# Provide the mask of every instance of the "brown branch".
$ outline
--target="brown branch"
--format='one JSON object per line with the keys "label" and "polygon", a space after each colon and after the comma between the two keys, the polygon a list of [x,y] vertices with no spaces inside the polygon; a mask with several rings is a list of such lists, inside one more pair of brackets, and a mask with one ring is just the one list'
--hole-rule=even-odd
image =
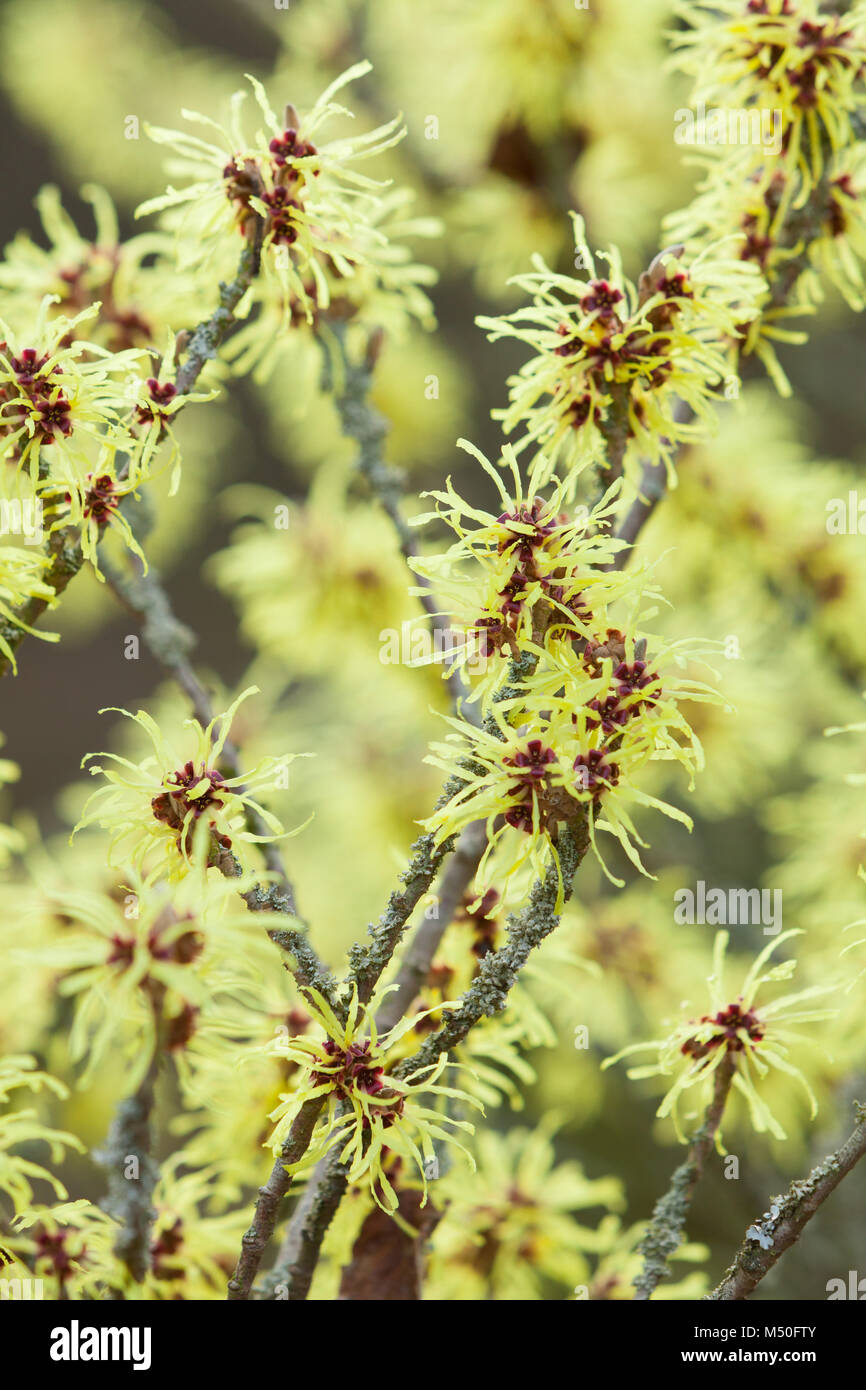
{"label": "brown branch", "polygon": [[[334,396],[343,434],[358,443],[357,471],[366,481],[373,495],[394,527],[400,551],[409,566],[418,553],[415,535],[402,515],[401,506],[404,495],[404,478],[401,472],[388,464],[384,457],[384,441],[388,431],[388,422],[371,404],[369,400],[376,360],[381,349],[381,332],[371,334],[364,359],[353,363],[346,350],[344,325],[333,321],[331,328],[340,350],[342,365],[342,387]],[[429,581],[411,572],[422,590],[418,597],[427,617],[434,640],[439,639],[444,658],[450,649],[451,631],[448,621],[441,612]],[[459,671],[455,670],[444,679],[453,707],[465,719],[475,723],[473,707],[464,705],[471,690]],[[330,361],[326,358],[325,386],[333,387]]]}
{"label": "brown branch", "polygon": [[706,1301],[745,1300],[787,1250],[796,1243],[807,1224],[843,1179],[866,1154],[866,1106],[855,1101],[857,1120],[854,1131],[840,1148],[814,1167],[807,1178],[793,1182],[785,1196],[772,1202],[769,1217],[749,1228],[739,1252],[716,1289],[706,1296]]}
{"label": "brown branch", "polygon": [[286,1167],[299,1162],[307,1150],[325,1098],[317,1097],[305,1102],[297,1114],[265,1185],[259,1189],[252,1224],[243,1237],[240,1258],[228,1286],[228,1301],[247,1300],[263,1254],[275,1228],[280,1205],[291,1185],[292,1177],[286,1171]]}
{"label": "brown branch", "polygon": [[644,1260],[642,1272],[634,1281],[636,1302],[649,1300],[658,1283],[669,1276],[668,1261],[683,1242],[686,1220],[696,1186],[702,1175],[706,1161],[714,1145],[736,1069],[735,1053],[727,1052],[715,1072],[713,1096],[701,1126],[693,1137],[686,1160],[675,1169],[668,1189],[656,1204],[651,1220],[638,1248]]}
{"label": "brown branch", "polygon": [[416,928],[403,959],[395,981],[397,988],[386,996],[376,1017],[376,1027],[381,1036],[400,1021],[424,984],[437,949],[447,928],[453,920],[474,878],[487,843],[486,820],[472,822],[461,834],[443,874],[435,908],[429,911]]}

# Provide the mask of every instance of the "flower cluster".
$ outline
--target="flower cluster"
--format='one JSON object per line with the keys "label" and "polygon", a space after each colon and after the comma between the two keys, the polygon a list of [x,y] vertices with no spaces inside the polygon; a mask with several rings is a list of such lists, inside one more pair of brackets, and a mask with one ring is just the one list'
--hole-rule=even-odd
{"label": "flower cluster", "polygon": [[588,1276],[587,1254],[609,1251],[617,1233],[617,1220],[607,1214],[594,1229],[579,1218],[589,1208],[617,1210],[623,1206],[622,1188],[615,1178],[588,1179],[575,1161],[557,1163],[552,1132],[556,1125],[548,1118],[533,1131],[520,1128],[502,1136],[490,1130],[478,1135],[474,1143],[477,1165],[475,1172],[454,1168],[442,1180],[442,1194],[447,1200],[447,1214],[434,1235],[430,1272],[431,1298],[534,1300],[544,1297],[545,1281],[552,1280],[570,1289]]}
{"label": "flower cluster", "polygon": [[726,1057],[734,1060],[733,1088],[745,1099],[753,1128],[782,1139],[788,1137],[758,1088],[773,1069],[794,1078],[806,1092],[813,1116],[817,1105],[804,1074],[789,1060],[789,1045],[806,1041],[799,1032],[791,1031],[787,1024],[820,1021],[834,1016],[834,1010],[803,1008],[805,1001],[833,992],[834,986],[814,986],[764,1002],[757,999],[767,985],[790,979],[797,964],[792,959],[766,969],[769,959],[781,944],[800,932],[793,930],[782,933],[759,953],[748,970],[743,986],[733,999],[724,991],[724,969],[728,934],[720,931],[716,938],[710,987],[710,1009],[699,1018],[682,1019],[663,1040],[630,1045],[604,1063],[607,1067],[627,1055],[646,1050],[657,1051],[657,1062],[628,1070],[632,1080],[653,1076],[676,1076],[656,1113],[661,1117],[671,1116],[681,1141],[683,1133],[679,1107],[684,1093],[698,1086],[703,1092]]}
{"label": "flower cluster", "polygon": [[693,257],[684,258],[681,245],[660,252],[636,286],[624,276],[617,253],[606,254],[609,271],[602,277],[586,242],[582,220],[574,213],[575,263],[588,271],[586,279],[554,273],[536,256],[534,272],[514,277],[512,282],[533,298],[531,304],[499,317],[477,319],[492,341],[512,337],[530,346],[535,353],[509,381],[510,405],[496,414],[506,431],[524,430],[514,448],[540,451],[569,476],[594,462],[614,477],[641,457],[664,463],[672,473],[674,446],[699,436],[714,425],[714,407],[729,381],[736,384],[736,347],[745,325],[755,316],[764,281],[757,268],[716,245]]}
{"label": "flower cluster", "polygon": [[[688,652],[652,640],[642,627],[650,612],[641,606],[653,593],[645,576],[633,568],[627,577],[608,567],[618,543],[559,513],[563,485],[555,482],[550,501],[533,494],[544,459],[533,473],[528,497],[520,486],[512,454],[504,459],[515,475],[512,495],[486,459],[477,455],[497,484],[504,510],[497,518],[462,501],[452,487],[437,496],[441,509],[420,520],[444,519],[460,538],[447,553],[416,563],[422,573],[436,574],[441,593],[450,593],[439,577],[457,571],[451,587],[468,611],[474,586],[476,619],[469,629],[490,653],[498,641],[513,659],[506,673],[496,664],[479,689],[485,718],[480,727],[461,716],[445,716],[452,730],[445,742],[433,744],[428,760],[459,781],[459,788],[425,823],[443,841],[477,817],[488,821],[488,843],[478,874],[482,890],[490,885],[494,873],[513,873],[527,862],[540,874],[553,854],[559,825],[586,821],[594,849],[597,829],[614,835],[639,870],[644,871],[635,844],[642,844],[626,807],[629,801],[655,807],[689,825],[688,817],[640,789],[634,778],[649,759],[677,760],[691,776],[703,763],[700,745],[680,710],[680,701],[718,699],[706,685],[675,674]],[[606,524],[607,498],[589,519],[595,528]]]}
{"label": "flower cluster", "polygon": [[9,1243],[17,1258],[40,1279],[46,1281],[50,1297],[57,1299],[83,1299],[105,1297],[107,1289],[119,1290],[126,1281],[125,1273],[112,1248],[119,1229],[114,1219],[88,1200],[80,1200],[57,1203],[50,1207],[37,1206],[20,1214],[14,1224],[15,1234]]}
{"label": "flower cluster", "polygon": [[360,137],[321,140],[321,127],[347,112],[333,100],[346,85],[369,72],[369,62],[354,65],[331,84],[303,119],[290,105],[279,121],[259,81],[248,78],[266,128],[249,140],[239,119],[246,92],[237,92],[232,101],[232,117],[226,130],[206,117],[184,110],[184,118],[214,131],[220,143],[210,143],[192,134],[149,126],[149,137],[175,152],[168,169],[188,182],[142,204],[136,215],[161,212],[164,225],[179,238],[182,266],[193,266],[215,257],[220,266],[236,255],[230,235],[235,230],[261,255],[264,288],[256,291],[265,304],[275,298],[269,286],[276,286],[282,325],[313,321],[325,311],[347,318],[371,298],[393,298],[408,314],[430,320],[430,305],[420,287],[433,277],[425,268],[412,265],[407,248],[392,237],[433,234],[439,227],[430,220],[406,218],[404,193],[381,194],[384,185],[361,173],[355,165],[385,152],[405,135],[399,116]]}
{"label": "flower cluster", "polygon": [[74,329],[96,317],[96,305],[69,319],[57,316],[49,320],[50,301],[46,300],[37,326],[25,337],[14,332],[11,326],[0,320],[0,434],[4,457],[17,467],[27,469],[34,486],[49,474],[55,453],[86,467],[94,446],[108,442],[133,454],[135,443],[123,416],[128,413],[128,388],[141,354],[130,349],[115,353],[74,335]]}
{"label": "flower cluster", "polygon": [[495,655],[517,657],[525,644],[550,646],[589,638],[611,599],[629,587],[629,581],[612,571],[613,560],[626,544],[611,537],[609,530],[617,489],[616,484],[590,514],[584,507],[571,514],[566,507],[566,487],[557,481],[548,497],[540,495],[548,480],[549,468],[543,456],[536,461],[524,485],[512,446],[505,445],[498,471],[472,443],[462,439],[457,444],[480,463],[498,491],[502,511],[489,513],[461,499],[449,478],[446,490],[425,493],[436,501],[436,510],[412,519],[416,527],[441,519],[458,537],[445,553],[413,557],[409,563],[415,572],[431,581],[438,596],[447,603],[454,632],[463,634],[463,644],[455,643],[449,669],[462,666],[473,669]]}
{"label": "flower cluster", "polygon": [[427,1199],[427,1165],[435,1158],[433,1139],[444,1141],[466,1152],[455,1136],[455,1131],[473,1132],[471,1123],[446,1113],[436,1100],[456,1100],[479,1109],[481,1104],[466,1091],[441,1084],[439,1080],[449,1061],[444,1053],[435,1065],[417,1070],[400,1079],[388,1072],[393,1061],[399,1058],[398,1042],[418,1023],[417,1015],[402,1021],[382,1037],[378,1035],[372,1011],[362,1008],[355,989],[344,1019],[340,1019],[318,990],[304,990],[305,1005],[325,1038],[307,1035],[278,1039],[268,1050],[300,1064],[303,1070],[294,1087],[270,1117],[278,1122],[269,1142],[278,1153],[299,1110],[308,1101],[321,1097],[327,1106],[303,1160],[286,1171],[306,1170],[332,1148],[338,1148],[351,1183],[367,1182],[376,1202],[386,1210],[395,1211],[399,1201],[388,1172],[388,1160],[401,1159],[416,1167]]}
{"label": "flower cluster", "polygon": [[[146,711],[113,710],[134,721],[148,735],[154,753],[137,764],[114,753],[89,754],[83,761],[92,775],[103,775],[107,782],[92,794],[73,833],[96,823],[111,833],[110,862],[120,867],[127,864],[143,868],[148,876],[166,874],[171,879],[183,878],[198,863],[214,861],[221,851],[230,851],[234,845],[272,840],[283,835],[281,823],[255,800],[250,792],[258,786],[274,786],[279,775],[284,775],[293,756],[266,759],[250,773],[226,777],[218,768],[235,712],[242,701],[258,689],[249,686],[224,713],[216,716],[205,728],[192,718],[183,722],[188,731],[183,752],[176,751],[165,741],[155,720]],[[248,828],[247,817],[251,811],[259,818],[264,830],[259,835]],[[110,765],[94,764],[92,758],[106,758]]]}
{"label": "flower cluster", "polygon": [[59,634],[33,628],[24,619],[20,611],[31,599],[50,607],[55,602],[55,591],[45,580],[44,575],[49,563],[48,558],[35,550],[4,543],[0,547],[0,652],[10,662],[12,669],[16,669],[15,653],[8,639],[23,631],[49,641],[59,641]]}
{"label": "flower cluster", "polygon": [[846,14],[829,13],[819,0],[689,0],[677,8],[688,25],[672,38],[680,66],[694,78],[694,98],[708,104],[778,112],[781,119],[781,166],[800,172],[808,183],[818,182],[829,153],[838,153],[854,142],[853,117],[866,101],[862,80],[866,63],[866,7],[856,2]]}
{"label": "flower cluster", "polygon": [[667,230],[692,252],[726,229],[738,236],[741,260],[759,269],[767,284],[758,313],[744,328],[743,354],[756,354],[783,395],[791,388],[776,356],[775,342],[803,343],[806,335],[787,326],[788,318],[812,312],[823,296],[822,280],[833,282],[855,310],[865,303],[862,263],[866,250],[866,216],[864,210],[866,144],[862,138],[866,49],[866,8],[858,2],[837,15],[813,0],[731,0],[709,4],[701,0],[680,7],[687,26],[674,36],[678,64],[694,78],[693,104],[718,114],[726,128],[736,117],[750,138],[706,137],[692,158],[706,169],[693,203],[667,219]]}
{"label": "flower cluster", "polygon": [[[0,266],[0,315],[17,324],[29,325],[36,307],[48,296],[51,302],[50,315],[71,318],[95,306],[97,314],[87,322],[87,336],[112,353],[151,347],[162,340],[169,329],[201,318],[204,307],[191,281],[178,276],[170,260],[171,240],[163,233],[149,232],[121,241],[116,210],[106,190],[90,184],[81,189],[81,198],[93,208],[94,231],[91,239],[83,234],[63,207],[59,190],[51,184],[39,190],[35,203],[49,245],[46,250],[21,231],[5,249]],[[77,337],[77,328],[67,328],[67,338]]]}
{"label": "flower cluster", "polygon": [[[99,327],[100,303],[92,303],[71,318],[53,311],[56,297],[46,296],[34,324],[20,332],[0,319],[0,450],[7,466],[2,469],[0,500],[7,507],[44,516],[48,532],[77,530],[82,553],[102,580],[97,549],[108,527],[147,565],[120,503],[154,475],[156,452],[164,437],[170,436],[173,448],[164,466],[173,466],[172,492],[179,484],[179,452],[168,420],[185,402],[210,398],[201,392],[178,397],[174,384],[152,377],[138,348],[113,351],[81,335],[88,328]],[[15,564],[21,579],[40,568],[40,558],[20,564],[10,552],[8,563]],[[32,595],[12,585],[9,609],[19,608]],[[162,373],[174,370],[173,342],[172,338],[162,361]],[[53,602],[53,590],[39,596]],[[39,544],[43,535],[37,534],[30,543]]]}

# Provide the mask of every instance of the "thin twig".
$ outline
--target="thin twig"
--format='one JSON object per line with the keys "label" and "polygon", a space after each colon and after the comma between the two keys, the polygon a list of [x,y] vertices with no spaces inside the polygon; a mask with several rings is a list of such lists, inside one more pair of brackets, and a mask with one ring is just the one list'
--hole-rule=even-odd
{"label": "thin twig", "polygon": [[[113,1117],[105,1147],[96,1157],[107,1172],[109,1192],[104,1202],[105,1209],[120,1225],[114,1244],[114,1253],[127,1268],[135,1281],[141,1284],[150,1266],[151,1229],[156,1215],[151,1201],[159,1176],[159,1168],[152,1155],[152,1116],[155,1100],[155,1091],[162,1055],[164,985],[152,981],[149,987],[149,1001],[154,1020],[153,1050],[147,1069],[134,1093],[120,1101]],[[137,1162],[137,1172],[131,1176],[128,1167],[131,1158]]]}
{"label": "thin twig", "polygon": [[[706,1301],[745,1300],[785,1252],[798,1240],[804,1228],[843,1179],[866,1154],[866,1106],[855,1101],[857,1121],[853,1132],[841,1147],[812,1169],[807,1178],[793,1182],[784,1196],[773,1200],[769,1220],[757,1222],[750,1228],[734,1261],[717,1287],[706,1297]],[[756,1230],[759,1236],[751,1237],[751,1230]]]}
{"label": "thin twig", "polygon": [[441,1054],[449,1052],[463,1041],[469,1032],[482,1018],[496,1015],[505,1008],[509,992],[530,955],[560,923],[561,911],[556,905],[561,892],[563,905],[571,895],[574,876],[589,847],[588,819],[584,811],[560,830],[556,842],[560,869],[552,860],[543,879],[536,880],[521,912],[509,915],[506,925],[508,940],[504,946],[485,955],[477,975],[463,996],[458,1007],[449,1013],[439,1030],[431,1035],[419,1051],[401,1062],[393,1073],[398,1079],[406,1079],[437,1062]]}
{"label": "thin twig", "polygon": [[427,978],[433,959],[444,934],[462,903],[477,871],[480,860],[487,846],[487,821],[480,820],[470,824],[462,833],[444,871],[435,907],[426,913],[412,936],[395,980],[396,988],[386,996],[376,1017],[377,1032],[383,1035],[401,1020]]}
{"label": "thin twig", "polygon": [[252,1224],[243,1237],[240,1258],[228,1286],[228,1301],[248,1300],[263,1254],[275,1228],[280,1205],[291,1185],[292,1177],[285,1169],[301,1160],[308,1147],[324,1102],[323,1097],[314,1097],[303,1105],[297,1114],[265,1185],[259,1189]]}
{"label": "thin twig", "polygon": [[638,1248],[643,1258],[643,1271],[634,1281],[636,1302],[649,1300],[658,1283],[669,1276],[668,1260],[681,1245],[685,1231],[685,1224],[696,1186],[702,1175],[705,1163],[714,1145],[736,1069],[735,1053],[727,1052],[715,1071],[713,1095],[702,1124],[693,1137],[686,1160],[675,1169],[668,1189],[655,1205],[652,1218]]}
{"label": "thin twig", "polygon": [[[334,396],[343,434],[358,444],[357,470],[366,481],[373,495],[394,526],[400,551],[410,566],[418,551],[414,533],[402,515],[401,506],[405,491],[403,474],[388,464],[384,457],[384,442],[389,426],[387,421],[372,405],[369,399],[377,357],[381,347],[381,334],[374,332],[369,339],[367,353],[362,361],[353,362],[347,354],[344,325],[335,322],[331,330],[341,353],[342,381]],[[451,631],[447,618],[441,611],[428,580],[412,572],[420,587],[419,600],[427,616],[434,639],[441,647],[444,661],[450,649]],[[443,678],[453,706],[468,722],[475,722],[473,708],[465,704],[470,690],[458,669]],[[326,384],[333,386],[331,364],[326,356]]]}

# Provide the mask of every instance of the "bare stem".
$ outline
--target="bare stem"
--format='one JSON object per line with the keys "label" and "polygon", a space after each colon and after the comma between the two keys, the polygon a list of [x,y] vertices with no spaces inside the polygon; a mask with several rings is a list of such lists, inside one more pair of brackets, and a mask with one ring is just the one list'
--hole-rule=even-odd
{"label": "bare stem", "polygon": [[[155,1214],[152,1204],[153,1194],[159,1177],[159,1168],[152,1155],[152,1116],[155,1100],[155,1091],[162,1054],[164,987],[157,983],[150,986],[149,997],[154,1023],[153,1051],[146,1071],[134,1093],[120,1102],[115,1112],[105,1146],[98,1156],[100,1163],[107,1170],[109,1191],[105,1203],[106,1211],[120,1223],[113,1250],[137,1283],[142,1282],[150,1265],[151,1230]],[[136,1172],[132,1174],[127,1170],[131,1159],[136,1161]]]}
{"label": "bare stem", "polygon": [[[806,1225],[843,1179],[866,1154],[866,1106],[855,1101],[857,1119],[854,1131],[840,1148],[814,1167],[807,1178],[793,1182],[784,1197],[774,1200],[770,1220],[763,1223],[757,1222],[750,1228],[736,1257],[716,1289],[706,1296],[707,1301],[743,1300],[748,1297],[785,1252],[798,1240]],[[751,1237],[751,1230],[759,1230],[762,1239]]]}
{"label": "bare stem", "polygon": [[656,1204],[649,1226],[639,1246],[644,1261],[642,1273],[634,1280],[636,1302],[649,1300],[658,1283],[669,1276],[668,1261],[683,1241],[686,1220],[697,1184],[703,1173],[705,1163],[714,1145],[736,1069],[735,1055],[728,1051],[714,1074],[714,1092],[702,1124],[693,1137],[686,1160],[675,1169],[669,1188]]}
{"label": "bare stem", "polygon": [[304,1103],[299,1111],[264,1186],[260,1188],[251,1225],[243,1237],[240,1258],[228,1286],[228,1301],[247,1301],[263,1255],[275,1228],[281,1202],[289,1190],[292,1178],[285,1168],[300,1161],[307,1149],[324,1102],[322,1098],[316,1097]]}

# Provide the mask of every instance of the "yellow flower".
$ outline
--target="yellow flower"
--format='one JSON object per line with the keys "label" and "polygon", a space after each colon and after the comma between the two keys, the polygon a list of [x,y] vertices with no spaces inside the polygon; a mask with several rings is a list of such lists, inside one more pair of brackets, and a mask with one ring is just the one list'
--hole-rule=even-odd
{"label": "yellow flower", "polygon": [[32,950],[22,947],[16,957],[61,972],[58,994],[75,1000],[75,1015],[68,1035],[72,1060],[87,1062],[80,1083],[87,1084],[112,1055],[125,1058],[124,1084],[130,1092],[139,1083],[158,1045],[180,1061],[192,1038],[205,1033],[210,1043],[232,1029],[228,1019],[233,1003],[253,1004],[273,952],[263,928],[273,918],[249,912],[238,896],[262,876],[226,877],[191,873],[179,884],[149,883],[130,873],[121,891],[122,901],[102,893],[72,889],[50,894],[36,906],[39,917],[48,906],[68,921],[61,938]]}
{"label": "yellow flower", "polygon": [[[164,739],[154,720],[143,710],[134,715],[122,709],[100,711],[120,713],[137,723],[147,735],[155,751],[138,764],[113,753],[87,754],[82,765],[97,757],[108,759],[111,765],[90,764],[90,774],[104,776],[107,783],[91,795],[73,832],[97,823],[111,834],[111,865],[133,864],[149,876],[167,874],[172,880],[184,877],[195,865],[234,845],[274,840],[284,835],[280,822],[251,796],[252,788],[274,786],[278,773],[284,773],[294,755],[266,759],[250,772],[227,778],[217,768],[237,707],[258,688],[249,686],[224,713],[216,716],[204,729],[193,719],[184,721],[185,734],[183,752],[178,752]],[[266,835],[257,835],[245,827],[247,810],[255,811],[268,829]]]}
{"label": "yellow flower", "polygon": [[127,459],[124,454],[119,457],[115,447],[105,446],[91,467],[84,473],[80,463],[70,458],[60,458],[52,469],[51,480],[42,486],[41,495],[49,504],[46,510],[51,517],[50,532],[75,527],[78,531],[82,554],[89,561],[98,580],[105,582],[99,563],[99,546],[107,529],[118,532],[125,545],[140,559],[144,572],[148,569],[147,559],[120,507],[122,500],[131,494],[138,495],[139,480],[130,476],[126,469]]}
{"label": "yellow flower", "polygon": [[[613,559],[625,545],[608,534],[619,486],[616,482],[592,511],[580,507],[572,516],[566,509],[567,485],[551,477],[545,456],[537,457],[524,486],[512,446],[504,445],[499,470],[473,445],[462,438],[457,445],[477,459],[497,488],[501,510],[490,513],[462,499],[449,479],[445,490],[422,494],[434,498],[437,510],[412,518],[415,527],[443,520],[458,538],[445,552],[411,558],[411,569],[428,580],[451,620],[452,648],[433,659],[446,657],[447,675],[457,666],[486,671],[488,678],[474,694],[486,696],[498,672],[486,662],[495,655],[516,657],[527,645],[546,646],[592,636],[592,624],[603,617],[607,604],[634,585],[634,578],[612,569]],[[549,497],[539,493],[551,483]]]}
{"label": "yellow flower", "polygon": [[[42,1122],[35,1109],[17,1109],[0,1114],[0,1190],[11,1198],[17,1215],[32,1202],[34,1181],[49,1183],[58,1197],[65,1198],[67,1194],[63,1185],[49,1170],[29,1156],[33,1145],[41,1143],[48,1146],[52,1164],[63,1162],[66,1150],[84,1151],[84,1145],[73,1135],[53,1129]],[[9,1106],[12,1093],[25,1087],[33,1092],[50,1091],[62,1099],[68,1095],[68,1088],[57,1079],[37,1069],[35,1059],[29,1056],[8,1056],[0,1060],[0,1106]],[[14,1151],[20,1147],[26,1151],[22,1154]]]}
{"label": "yellow flower", "polygon": [[[576,260],[588,270],[586,280],[554,273],[535,255],[533,272],[515,277],[513,283],[532,297],[532,304],[496,318],[479,317],[491,341],[513,337],[533,348],[536,354],[509,380],[510,406],[494,413],[508,433],[524,430],[514,449],[542,451],[571,478],[592,462],[617,473],[644,458],[664,463],[672,476],[675,445],[700,437],[715,426],[715,403],[728,376],[736,380],[734,345],[742,335],[742,325],[754,317],[763,280],[756,268],[711,246],[681,264],[682,247],[661,251],[636,287],[624,276],[616,250],[601,255],[611,266],[607,278],[601,278],[585,239],[582,219],[573,213]],[[686,418],[677,402],[687,404],[693,418]]]}
{"label": "yellow flower", "polygon": [[356,165],[389,149],[405,136],[400,116],[361,136],[321,141],[320,128],[347,112],[334,99],[344,86],[369,72],[372,65],[361,61],[336,79],[303,118],[290,106],[279,121],[260,82],[248,76],[265,127],[249,139],[239,119],[246,92],[234,93],[230,121],[226,130],[206,116],[184,110],[185,120],[210,128],[220,143],[211,143],[191,134],[149,126],[149,137],[176,153],[168,169],[188,182],[140,205],[137,216],[161,211],[164,225],[180,237],[181,265],[197,265],[214,254],[224,263],[226,248],[232,257],[231,237],[234,232],[261,246],[265,286],[276,286],[284,320],[313,322],[345,290],[350,299],[360,288],[354,283],[359,276],[366,292],[404,304],[409,313],[430,319],[430,305],[419,286],[432,277],[425,269],[410,266],[407,250],[391,237],[435,233],[439,226],[430,219],[410,221],[404,216],[405,194],[382,196],[383,185],[359,172]]}
{"label": "yellow flower", "polygon": [[852,118],[865,101],[861,77],[866,54],[866,6],[857,2],[844,14],[829,13],[815,0],[680,0],[676,10],[689,26],[671,36],[681,67],[694,77],[693,100],[722,107],[779,112],[781,122],[782,162],[790,169],[797,169],[809,185],[820,178],[828,152],[839,153],[855,142]]}
{"label": "yellow flower", "polygon": [[718,1067],[726,1057],[734,1058],[733,1088],[745,1098],[754,1129],[784,1140],[787,1136],[757,1088],[772,1069],[796,1079],[807,1095],[813,1117],[818,1107],[804,1074],[788,1060],[789,1044],[807,1042],[800,1033],[788,1030],[786,1023],[815,1022],[835,1016],[836,1010],[802,1009],[803,1002],[835,991],[834,985],[814,986],[764,1003],[757,1000],[765,985],[790,979],[797,965],[793,959],[764,970],[771,955],[787,940],[801,933],[796,929],[782,933],[759,953],[746,975],[742,988],[733,1000],[724,988],[724,971],[728,932],[719,932],[716,936],[710,985],[710,1011],[699,1018],[683,1020],[663,1039],[629,1046],[603,1063],[604,1068],[637,1051],[657,1051],[657,1062],[628,1070],[630,1079],[677,1074],[657,1111],[659,1117],[671,1116],[680,1140],[685,1141],[678,1107],[685,1092],[696,1087],[706,1094]]}
{"label": "yellow flower", "polygon": [[53,458],[66,455],[85,466],[95,446],[108,442],[133,454],[136,442],[124,420],[129,414],[129,383],[142,355],[133,349],[115,353],[74,336],[76,328],[95,319],[99,305],[94,305],[72,318],[48,316],[51,298],[43,300],[38,320],[31,333],[19,334],[0,319],[0,432],[3,454],[20,468],[27,468],[35,486],[50,474]]}
{"label": "yellow flower", "polygon": [[480,817],[488,820],[488,844],[479,867],[480,892],[529,863],[539,877],[556,853],[555,842],[559,824],[586,819],[590,842],[608,879],[621,886],[606,866],[598,848],[597,831],[614,836],[635,868],[646,874],[636,846],[645,846],[629,814],[628,804],[657,809],[691,829],[689,816],[641,789],[638,776],[646,763],[653,760],[678,761],[691,778],[704,765],[700,743],[679,708],[680,700],[718,700],[710,687],[677,676],[674,669],[682,657],[678,648],[660,649],[647,659],[647,640],[612,628],[583,642],[581,651],[566,643],[546,653],[524,680],[521,693],[492,705],[484,728],[478,729],[461,718],[444,716],[454,731],[445,742],[432,745],[428,760],[462,782],[461,788],[424,823],[441,842]]}
{"label": "yellow flower", "polygon": [[575,1161],[557,1163],[553,1139],[557,1125],[556,1117],[547,1116],[535,1130],[517,1128],[504,1135],[491,1131],[480,1132],[472,1144],[478,1165],[474,1171],[454,1167],[444,1174],[437,1187],[439,1202],[446,1212],[433,1237],[427,1296],[434,1299],[471,1299],[536,1300],[544,1298],[549,1280],[570,1290],[589,1279],[588,1254],[609,1252],[618,1234],[618,1222],[606,1215],[595,1229],[583,1223],[577,1214],[589,1208],[621,1209],[625,1203],[620,1182],[611,1176],[590,1181]]}
{"label": "yellow flower", "polygon": [[[347,1164],[349,1183],[366,1182],[377,1204],[387,1211],[395,1211],[399,1200],[385,1169],[385,1159],[399,1156],[418,1169],[426,1203],[428,1166],[435,1157],[434,1139],[467,1151],[455,1138],[454,1130],[473,1132],[472,1124],[423,1103],[425,1098],[456,1100],[481,1110],[481,1103],[465,1091],[438,1083],[449,1062],[444,1053],[435,1064],[409,1073],[400,1081],[387,1070],[400,1053],[390,1054],[403,1036],[417,1025],[421,1014],[405,1019],[380,1038],[377,1032],[372,1009],[362,1007],[355,989],[343,1022],[317,990],[305,989],[304,1001],[326,1038],[300,1036],[271,1043],[269,1051],[301,1064],[305,1070],[297,1085],[270,1117],[278,1122],[269,1143],[278,1152],[298,1111],[308,1101],[322,1096],[328,1105],[303,1159],[286,1170],[291,1173],[307,1169],[332,1149],[338,1148],[341,1161]],[[450,1002],[439,1007],[455,1007]]]}
{"label": "yellow flower", "polygon": [[49,564],[48,557],[34,550],[4,544],[0,546],[0,651],[10,662],[13,671],[18,672],[13,648],[8,641],[20,630],[47,641],[59,641],[59,634],[33,628],[21,619],[18,610],[31,599],[43,601],[50,606],[55,602],[55,592],[44,580],[44,573]]}
{"label": "yellow flower", "polygon": [[85,1198],[48,1207],[37,1207],[19,1216],[14,1224],[15,1235],[9,1243],[38,1278],[48,1279],[53,1299],[89,1299],[105,1297],[108,1290],[120,1290],[126,1282],[126,1276],[113,1252],[114,1241],[120,1229],[115,1220]]}
{"label": "yellow flower", "polygon": [[101,187],[86,184],[79,196],[92,207],[95,227],[92,240],[81,233],[63,207],[59,190],[51,184],[40,189],[35,202],[49,248],[36,244],[26,232],[20,232],[6,248],[0,266],[0,313],[18,325],[27,324],[46,295],[51,297],[49,315],[69,315],[96,305],[99,312],[88,322],[88,335],[111,352],[154,345],[171,326],[176,328],[201,318],[207,306],[197,303],[191,283],[179,276],[169,262],[172,240],[162,232],[148,232],[121,242],[116,211],[108,193]]}

